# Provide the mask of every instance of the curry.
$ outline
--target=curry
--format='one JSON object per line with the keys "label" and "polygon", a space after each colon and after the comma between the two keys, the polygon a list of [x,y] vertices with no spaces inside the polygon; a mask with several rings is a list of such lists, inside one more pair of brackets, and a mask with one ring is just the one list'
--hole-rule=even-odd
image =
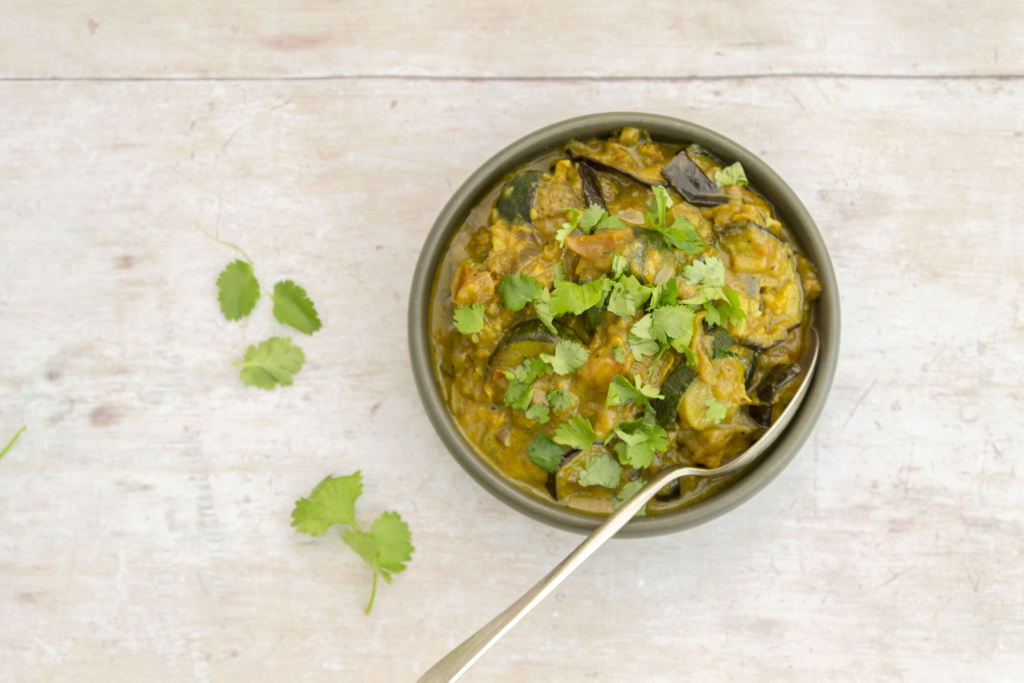
{"label": "curry", "polygon": [[[552,503],[595,514],[609,514],[663,467],[681,463],[714,468],[750,447],[792,398],[820,284],[814,268],[769,203],[750,187],[740,163],[728,165],[700,146],[656,142],[645,131],[627,127],[606,138],[573,142],[514,171],[476,206],[453,238],[435,281],[431,324],[434,367],[449,410],[482,459],[521,488]],[[645,507],[644,514],[657,514],[697,502],[732,484],[741,474],[673,482]]]}

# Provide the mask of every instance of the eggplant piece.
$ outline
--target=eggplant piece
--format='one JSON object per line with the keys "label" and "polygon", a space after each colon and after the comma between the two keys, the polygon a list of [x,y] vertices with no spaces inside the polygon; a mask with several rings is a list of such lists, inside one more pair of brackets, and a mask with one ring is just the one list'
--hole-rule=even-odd
{"label": "eggplant piece", "polygon": [[737,325],[729,325],[729,329],[744,345],[757,350],[764,350],[784,340],[791,330],[803,323],[805,298],[801,277],[798,272],[795,252],[789,245],[767,229],[748,221],[727,228],[719,233],[718,247],[730,255],[733,272],[754,277],[757,291],[737,291],[747,317]]}
{"label": "eggplant piece", "polygon": [[577,170],[581,179],[584,204],[588,207],[595,204],[606,210],[607,208],[600,182],[596,172],[591,166],[585,163],[577,164]]}
{"label": "eggplant piece", "polygon": [[[518,323],[508,330],[503,336],[489,358],[488,365],[493,364],[500,355],[504,356],[518,349],[523,352],[515,354],[518,360],[510,359],[509,367],[514,367],[527,357],[534,357],[537,353],[546,352],[561,340],[567,340],[581,343],[578,335],[573,330],[559,322],[553,322],[557,333],[552,333],[538,318]],[[527,344],[531,345],[524,348]]]}
{"label": "eggplant piece", "polygon": [[575,161],[584,163],[597,169],[618,172],[649,186],[664,184],[660,174],[664,163],[652,165],[639,148],[643,145],[650,143],[651,139],[646,131],[626,128],[618,138],[584,143],[573,141],[569,143],[567,150],[571,158]]}
{"label": "eggplant piece", "polygon": [[662,502],[671,502],[680,498],[681,496],[681,490],[680,481],[678,478],[673,480],[659,491],[655,496],[655,500]]}
{"label": "eggplant piece", "polygon": [[771,426],[773,409],[772,405],[752,405],[747,406],[748,414],[754,423],[760,427],[766,429]]}
{"label": "eggplant piece", "polygon": [[570,449],[565,454],[554,472],[549,472],[546,484],[547,489],[554,500],[558,501],[557,480],[557,472],[578,453],[581,451],[578,449]]}
{"label": "eggplant piece", "polygon": [[771,369],[758,386],[756,394],[758,400],[767,405],[774,405],[777,401],[784,387],[799,374],[801,369],[799,363],[777,365]]}
{"label": "eggplant piece", "polygon": [[729,199],[727,195],[711,181],[690,156],[688,151],[684,150],[675,156],[662,170],[662,176],[687,202],[696,206],[707,207],[713,207],[726,203]]}
{"label": "eggplant piece", "polygon": [[584,487],[578,483],[579,474],[590,461],[603,455],[607,455],[617,462],[617,458],[606,449],[602,443],[597,442],[587,450],[572,450],[561,462],[554,475],[554,496],[556,501],[563,502],[575,497],[588,498],[595,497],[595,488],[606,491],[609,498],[612,492],[598,487]]}
{"label": "eggplant piece", "polygon": [[668,276],[661,279],[662,284],[674,274],[675,257],[671,248],[665,240],[663,234],[655,230],[645,228],[633,227],[635,239],[631,250],[623,254],[629,262],[629,272],[636,277],[644,284],[650,285],[657,281],[659,276],[666,268],[670,269]]}
{"label": "eggplant piece", "polygon": [[502,189],[496,204],[497,214],[511,226],[517,218],[527,225],[532,225],[531,211],[535,201],[538,187],[543,173],[538,170],[526,170],[518,173],[509,180]]}
{"label": "eggplant piece", "polygon": [[752,388],[752,384],[760,357],[760,352],[744,347],[740,353],[741,363],[746,357],[745,388],[749,395]]}
{"label": "eggplant piece", "polygon": [[660,391],[664,398],[652,400],[651,404],[656,412],[658,425],[667,430],[674,428],[679,404],[687,389],[698,376],[694,370],[686,365],[681,358],[660,387]]}

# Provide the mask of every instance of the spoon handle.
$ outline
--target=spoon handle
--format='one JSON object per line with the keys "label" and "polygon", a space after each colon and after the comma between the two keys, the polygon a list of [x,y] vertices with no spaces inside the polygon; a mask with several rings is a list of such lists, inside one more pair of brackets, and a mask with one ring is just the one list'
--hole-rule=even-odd
{"label": "spoon handle", "polygon": [[449,683],[457,680],[500,638],[559,585],[568,575],[578,567],[603,544],[617,533],[665,484],[678,476],[677,471],[685,467],[678,466],[663,469],[615,512],[571,553],[568,557],[518,600],[434,665],[419,679],[417,683]]}

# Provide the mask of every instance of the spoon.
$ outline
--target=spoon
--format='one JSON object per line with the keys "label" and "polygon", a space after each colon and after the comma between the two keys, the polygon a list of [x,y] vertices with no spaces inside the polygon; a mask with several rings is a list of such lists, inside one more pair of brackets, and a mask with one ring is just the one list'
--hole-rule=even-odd
{"label": "spoon", "polygon": [[717,468],[709,469],[678,465],[662,469],[643,487],[610,516],[560,564],[518,600],[434,665],[416,683],[451,683],[458,679],[496,642],[603,544],[612,537],[635,516],[656,493],[673,480],[687,476],[709,477],[737,471],[753,463],[781,434],[792,419],[808,390],[818,357],[819,343],[817,332],[812,329],[808,334],[806,350],[799,363],[801,383],[793,398],[775,423],[747,450],[730,462]]}

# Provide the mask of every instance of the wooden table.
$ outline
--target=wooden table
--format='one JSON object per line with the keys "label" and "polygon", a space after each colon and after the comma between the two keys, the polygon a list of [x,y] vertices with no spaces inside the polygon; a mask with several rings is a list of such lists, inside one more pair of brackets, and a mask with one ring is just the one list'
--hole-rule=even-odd
{"label": "wooden table", "polygon": [[[0,463],[0,681],[409,681],[521,594],[580,541],[513,513],[467,478],[435,437],[412,386],[405,325],[411,271],[431,222],[456,187],[495,150],[546,124],[588,112],[630,110],[664,113],[712,127],[747,146],[778,170],[804,200],[829,243],[843,292],[842,358],[829,404],[810,442],[779,479],[753,500],[712,524],[670,537],[611,543],[479,662],[465,681],[1020,681],[1024,676],[1024,367],[1024,225],[1024,4],[981,0],[970,3],[677,3],[476,3],[318,2],[16,2],[6,3],[0,42],[0,443],[26,423],[27,432]],[[299,341],[309,360],[291,387],[267,393],[242,386],[233,367],[249,344],[283,333],[265,299],[244,323],[227,323],[218,311],[214,278],[235,253],[201,235],[196,223],[247,251],[265,288],[288,277],[306,287],[325,321],[323,331]],[[324,476],[358,470],[366,477],[359,519],[396,509],[413,529],[416,552],[408,571],[379,592],[372,616],[363,616],[371,574],[334,533],[314,540],[289,528],[291,508]]]}

